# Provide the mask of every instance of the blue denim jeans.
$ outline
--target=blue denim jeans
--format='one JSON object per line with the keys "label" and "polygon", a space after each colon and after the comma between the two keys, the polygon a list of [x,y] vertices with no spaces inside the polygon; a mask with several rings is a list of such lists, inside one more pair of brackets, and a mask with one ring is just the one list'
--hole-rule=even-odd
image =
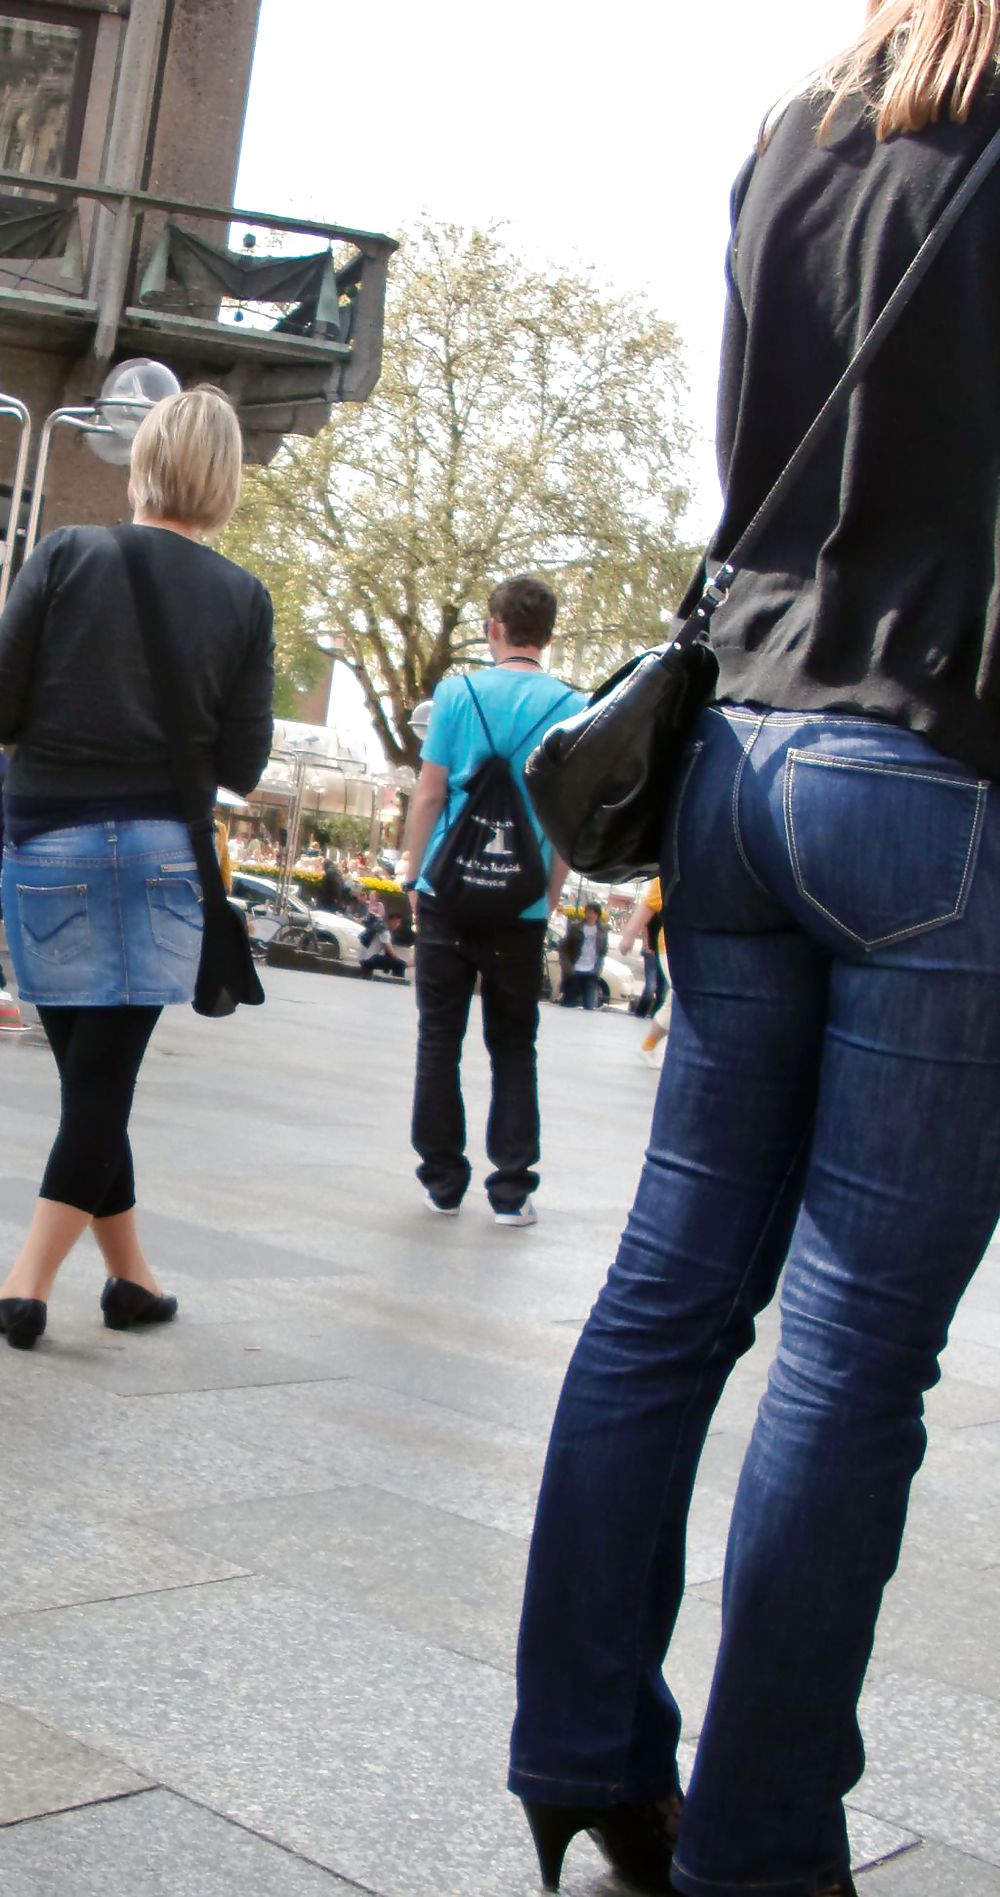
{"label": "blue denim jeans", "polygon": [[580,1007],[586,1011],[596,1011],[598,1004],[599,978],[597,973],[583,974],[574,971],[564,976],[560,994],[560,1005],[569,1008]]}
{"label": "blue denim jeans", "polygon": [[665,828],[663,885],[674,997],[669,1043],[644,1170],[619,1252],[572,1360],[555,1419],[532,1544],[521,1633],[511,1789],[550,1804],[606,1804],[660,1797],[675,1787],[681,1714],[662,1673],[683,1591],[685,1526],[699,1458],[720,1392],[783,1273],[780,1339],[741,1474],[726,1555],[721,1646],[675,1857],[675,1886],[689,1897],[814,1897],[848,1870],[844,1796],[864,1769],[857,1710],[883,1590],[897,1563],[911,1483],[924,1455],[923,1393],[935,1383],[951,1317],[989,1242],[1000,1208],[1000,794],[916,735],[876,721],[730,707],[703,712],[676,778]]}
{"label": "blue denim jeans", "polygon": [[40,1006],[156,1006],[192,1000],[201,947],[202,918],[200,882],[186,825],[174,821],[132,819],[85,824],[39,835],[18,846],[8,844],[3,856],[2,899],[8,942],[22,998]]}

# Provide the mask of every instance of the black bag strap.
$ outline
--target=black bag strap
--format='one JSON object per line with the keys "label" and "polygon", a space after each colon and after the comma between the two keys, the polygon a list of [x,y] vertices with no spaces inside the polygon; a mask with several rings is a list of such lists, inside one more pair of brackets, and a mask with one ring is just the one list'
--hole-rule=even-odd
{"label": "black bag strap", "polygon": [[466,674],[464,680],[482,725],[488,746],[492,755],[498,755],[494,741],[480,700],[472,685],[470,678]]}
{"label": "black bag strap", "polygon": [[167,745],[171,772],[191,841],[207,911],[225,908],[228,902],[216,850],[214,821],[207,807],[213,787],[207,781],[203,764],[190,732],[190,709],[180,684],[181,668],[172,650],[172,640],[159,594],[138,533],[131,526],[121,525],[110,530],[119,547],[132,594],[144,652],[155,693],[157,711]]}
{"label": "black bag strap", "polygon": [[[552,715],[574,695],[574,688],[569,687],[555,703],[546,708],[530,727],[526,733],[518,737],[509,755],[505,755],[505,761],[509,763],[514,754],[532,739],[535,733],[552,719]],[[464,681],[468,689],[480,719],[492,756],[501,755],[497,750],[480,700],[467,674]]]}
{"label": "black bag strap", "polygon": [[994,135],[944,209],[798,447],[721,566],[706,581],[701,598],[673,642],[684,646],[704,637],[715,611],[725,600],[737,572],[794,489],[803,472],[891,334],[960,218],[1000,161],[1000,131]]}

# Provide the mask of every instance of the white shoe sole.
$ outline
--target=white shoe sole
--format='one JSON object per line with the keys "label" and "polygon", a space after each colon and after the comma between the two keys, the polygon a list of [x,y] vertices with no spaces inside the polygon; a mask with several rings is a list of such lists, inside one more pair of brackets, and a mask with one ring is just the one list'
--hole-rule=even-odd
{"label": "white shoe sole", "polygon": [[526,1228],[536,1225],[538,1221],[538,1215],[532,1206],[527,1211],[522,1209],[517,1212],[508,1214],[494,1212],[494,1221],[497,1225],[512,1228]]}
{"label": "white shoe sole", "polygon": [[429,1193],[426,1193],[423,1202],[427,1211],[438,1216],[457,1217],[461,1209],[461,1206],[449,1207],[444,1207],[435,1202]]}

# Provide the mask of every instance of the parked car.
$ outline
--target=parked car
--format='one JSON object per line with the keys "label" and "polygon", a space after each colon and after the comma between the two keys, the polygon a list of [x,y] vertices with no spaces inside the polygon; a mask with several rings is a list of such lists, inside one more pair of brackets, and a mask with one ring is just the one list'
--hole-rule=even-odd
{"label": "parked car", "polygon": [[282,920],[267,946],[265,957],[268,966],[300,969],[315,972],[337,972],[339,966],[357,968],[365,952],[361,939],[361,925],[351,918],[323,911],[307,911],[305,918],[296,915]]}
{"label": "parked car", "polygon": [[362,925],[351,917],[335,912],[311,908],[296,895],[289,893],[285,913],[279,913],[276,904],[276,889],[273,880],[252,875],[237,869],[234,873],[231,896],[246,912],[252,940],[263,944],[268,965],[328,969],[338,962],[356,965],[365,953],[361,941]]}
{"label": "parked car", "polygon": [[[252,940],[266,944],[270,942],[283,920],[276,907],[276,885],[273,879],[248,873],[234,866],[230,899],[245,912]],[[292,919],[307,920],[311,913],[307,905],[291,892],[288,901],[288,916]]]}

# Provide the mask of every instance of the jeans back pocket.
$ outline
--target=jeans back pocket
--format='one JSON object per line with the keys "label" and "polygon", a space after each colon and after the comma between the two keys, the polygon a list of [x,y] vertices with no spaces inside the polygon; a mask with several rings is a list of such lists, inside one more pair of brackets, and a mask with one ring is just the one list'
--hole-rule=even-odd
{"label": "jeans back pocket", "polygon": [[796,886],[804,901],[857,946],[868,951],[892,945],[958,919],[963,913],[971,886],[990,783],[903,764],[836,757],[789,749],[785,769],[784,796],[786,839]]}
{"label": "jeans back pocket", "polygon": [[87,955],[91,938],[87,884],[79,884],[48,887],[17,884],[18,915],[26,953],[45,963],[60,965]]}
{"label": "jeans back pocket", "polygon": [[147,898],[152,935],[159,948],[189,961],[194,961],[200,953],[202,930],[202,899],[199,885],[191,879],[172,874],[146,880]]}

